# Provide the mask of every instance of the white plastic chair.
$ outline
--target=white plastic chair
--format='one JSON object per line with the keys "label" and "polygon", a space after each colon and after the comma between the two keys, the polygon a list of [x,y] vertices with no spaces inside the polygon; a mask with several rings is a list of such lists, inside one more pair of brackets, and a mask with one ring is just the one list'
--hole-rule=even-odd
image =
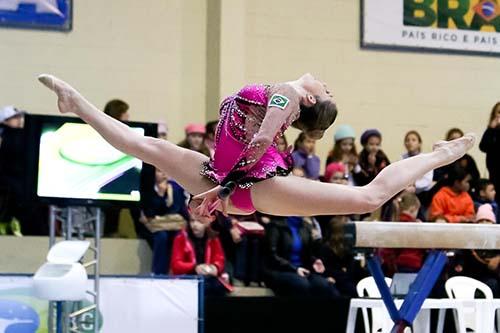
{"label": "white plastic chair", "polygon": [[[393,323],[386,309],[384,308],[371,308],[372,321],[371,326],[367,307],[361,307],[362,311],[365,333],[373,333],[388,332],[392,327]],[[363,298],[367,297],[372,298],[382,298],[373,277],[366,277],[357,283],[357,292],[359,297]],[[388,286],[392,283],[392,279],[386,277],[385,281]],[[356,307],[356,299],[352,299],[351,302],[350,307]],[[355,315],[353,318],[349,318],[348,320],[355,320]],[[353,326],[355,323],[351,323]]]}
{"label": "white plastic chair", "polygon": [[[478,290],[482,292],[487,300],[493,300],[493,294],[489,286],[479,281],[468,277],[458,276],[448,279],[445,284],[445,287],[448,297],[453,299],[468,300],[474,300],[476,291]],[[455,325],[458,325],[459,321],[463,322],[466,328],[468,328],[480,333],[491,333],[495,332],[494,325],[494,315],[489,317],[489,313],[484,313],[484,307],[483,311],[475,306],[465,306],[459,307],[454,312]],[[492,322],[486,323],[484,318],[491,318]],[[493,307],[490,311],[494,311]]]}
{"label": "white plastic chair", "polygon": [[89,241],[63,241],[54,245],[49,251],[47,257],[47,262],[38,269],[33,278],[34,291],[36,296],[42,299],[53,301],[76,301],[84,299],[86,295],[88,277],[84,266],[78,262],[86,252],[90,245]]}

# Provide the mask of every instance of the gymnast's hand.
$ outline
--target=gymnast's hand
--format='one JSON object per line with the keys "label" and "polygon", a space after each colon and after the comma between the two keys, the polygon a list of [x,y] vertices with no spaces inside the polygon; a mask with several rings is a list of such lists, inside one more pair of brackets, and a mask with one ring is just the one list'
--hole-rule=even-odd
{"label": "gymnast's hand", "polygon": [[229,196],[222,199],[219,195],[223,187],[219,185],[212,189],[203,193],[197,195],[193,197],[193,201],[198,201],[202,200],[200,204],[194,209],[194,213],[204,217],[213,216],[213,212],[217,209],[222,211],[225,216],[228,216],[227,210],[228,208]]}

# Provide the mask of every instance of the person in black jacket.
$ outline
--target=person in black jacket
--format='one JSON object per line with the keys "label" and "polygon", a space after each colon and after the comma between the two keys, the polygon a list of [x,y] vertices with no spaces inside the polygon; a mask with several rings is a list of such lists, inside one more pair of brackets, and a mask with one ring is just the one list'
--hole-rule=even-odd
{"label": "person in black jacket", "polygon": [[496,201],[500,204],[500,182],[500,101],[493,108],[490,115],[489,125],[482,137],[479,147],[482,152],[486,153],[486,163],[489,173],[490,180],[494,185],[497,190]]}
{"label": "person in black jacket", "polygon": [[312,236],[312,227],[308,224],[300,217],[289,217],[287,218],[277,218],[272,220],[267,227],[266,234],[266,250],[264,262],[263,276],[266,285],[272,289],[277,296],[293,296],[334,298],[339,297],[339,293],[335,286],[321,275],[326,271],[322,261],[314,256],[315,249],[319,247],[319,243],[314,242]]}
{"label": "person in black jacket", "polygon": [[335,216],[330,220],[329,227],[330,230],[328,238],[324,240],[320,253],[320,257],[323,261],[325,266],[325,271],[324,276],[337,287],[342,296],[349,297],[357,297],[356,284],[363,278],[369,275],[364,267],[364,263],[354,259],[354,255],[351,249],[345,246],[344,241],[344,226],[348,221],[348,216]]}

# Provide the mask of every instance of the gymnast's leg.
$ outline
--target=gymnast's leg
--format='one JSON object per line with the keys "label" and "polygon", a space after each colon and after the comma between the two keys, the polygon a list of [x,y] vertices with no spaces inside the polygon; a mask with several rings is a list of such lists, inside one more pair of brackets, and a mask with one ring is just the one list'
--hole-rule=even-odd
{"label": "gymnast's leg", "polygon": [[125,153],[136,157],[162,170],[174,179],[190,193],[196,194],[206,191],[216,186],[199,174],[202,162],[208,161],[207,157],[197,152],[182,148],[164,140],[143,136],[132,130],[126,125],[110,117],[87,101],[78,91],[65,82],[51,75],[40,75],[39,80],[58,95],[58,106],[61,113],[74,113],[90,125],[108,142],[117,149]]}
{"label": "gymnast's leg", "polygon": [[357,187],[312,181],[302,178],[292,176],[284,177],[276,177],[255,184],[251,189],[252,200],[256,209],[264,213],[286,216],[332,215],[351,214],[359,214],[371,212],[426,173],[431,170],[451,163],[464,155],[466,151],[472,147],[475,139],[473,135],[468,134],[461,138],[448,142],[443,141],[436,144],[433,152],[416,156],[396,162],[383,169],[371,183],[362,187]]}

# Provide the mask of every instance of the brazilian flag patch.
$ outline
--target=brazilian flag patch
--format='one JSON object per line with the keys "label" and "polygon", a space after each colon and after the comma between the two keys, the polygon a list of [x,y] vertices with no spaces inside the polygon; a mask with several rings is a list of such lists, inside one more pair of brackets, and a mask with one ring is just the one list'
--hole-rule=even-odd
{"label": "brazilian flag patch", "polygon": [[273,94],[268,105],[268,107],[276,107],[281,109],[285,109],[289,102],[289,99],[286,97],[282,95],[278,94]]}

